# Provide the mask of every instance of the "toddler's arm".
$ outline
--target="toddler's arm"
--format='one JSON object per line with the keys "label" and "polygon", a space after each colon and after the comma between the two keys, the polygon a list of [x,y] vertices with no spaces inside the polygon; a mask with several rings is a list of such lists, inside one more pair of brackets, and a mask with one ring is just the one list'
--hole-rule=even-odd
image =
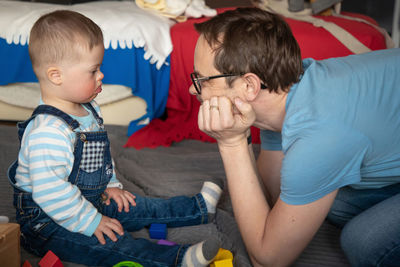
{"label": "toddler's arm", "polygon": [[62,120],[49,115],[39,115],[35,120],[30,123],[23,137],[19,159],[20,164],[16,178],[20,187],[25,190],[32,193],[32,197],[37,204],[57,223],[71,232],[76,232],[91,236],[94,232],[101,220],[101,215],[93,205],[83,197],[78,187],[72,184],[67,180],[71,172],[74,160],[73,147],[75,135]]}

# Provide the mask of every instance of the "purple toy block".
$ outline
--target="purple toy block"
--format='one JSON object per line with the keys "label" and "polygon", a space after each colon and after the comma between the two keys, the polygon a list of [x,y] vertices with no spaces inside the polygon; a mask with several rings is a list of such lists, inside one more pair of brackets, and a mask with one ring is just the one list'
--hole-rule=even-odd
{"label": "purple toy block", "polygon": [[166,239],[167,233],[167,229],[166,224],[162,224],[154,223],[155,224],[151,224],[149,230],[150,237],[153,239]]}
{"label": "purple toy block", "polygon": [[176,245],[176,243],[174,243],[174,242],[162,239],[160,239],[157,243],[157,244],[171,246]]}

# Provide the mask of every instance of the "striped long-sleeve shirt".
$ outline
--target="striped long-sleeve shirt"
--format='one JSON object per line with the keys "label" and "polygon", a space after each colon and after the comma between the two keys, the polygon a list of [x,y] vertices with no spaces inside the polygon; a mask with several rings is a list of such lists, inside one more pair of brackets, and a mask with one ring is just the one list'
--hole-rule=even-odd
{"label": "striped long-sleeve shirt", "polygon": [[[33,200],[57,223],[72,232],[78,232],[91,237],[101,220],[101,215],[93,205],[82,196],[79,188],[69,182],[68,178],[72,170],[74,159],[73,151],[76,135],[62,119],[52,115],[40,114],[29,123],[22,138],[18,159],[18,167],[16,173],[16,185],[25,191],[32,193]],[[70,115],[80,123],[80,127],[75,131],[97,131],[101,129],[89,110],[89,115],[84,117],[78,117]],[[116,179],[115,170],[113,176],[107,187],[118,187],[122,188],[122,184]],[[92,104],[98,113],[100,114],[99,106],[93,100]]]}

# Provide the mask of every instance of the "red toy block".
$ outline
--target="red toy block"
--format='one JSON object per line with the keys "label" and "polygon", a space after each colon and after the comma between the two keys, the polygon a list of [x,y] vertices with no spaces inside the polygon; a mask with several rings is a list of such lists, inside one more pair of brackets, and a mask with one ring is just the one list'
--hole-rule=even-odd
{"label": "red toy block", "polygon": [[28,260],[25,260],[24,265],[23,263],[22,267],[32,267],[32,266]]}
{"label": "red toy block", "polygon": [[63,265],[60,259],[50,250],[49,250],[42,259],[41,259],[39,263],[38,263],[40,267],[63,267]]}

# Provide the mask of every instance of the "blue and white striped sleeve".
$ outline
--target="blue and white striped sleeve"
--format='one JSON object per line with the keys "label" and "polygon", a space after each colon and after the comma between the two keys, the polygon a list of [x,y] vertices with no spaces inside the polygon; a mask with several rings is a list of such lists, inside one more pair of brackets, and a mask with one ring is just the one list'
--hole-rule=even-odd
{"label": "blue and white striped sleeve", "polygon": [[73,134],[63,122],[59,119],[51,116],[46,116],[54,121],[43,126],[33,129],[29,134],[24,141],[28,145],[27,160],[29,163],[29,175],[31,182],[33,199],[55,222],[72,232],[78,232],[91,237],[101,220],[101,215],[93,205],[82,196],[80,190],[74,185],[69,182],[68,178],[72,169],[74,159],[73,150],[73,143],[71,139]]}

